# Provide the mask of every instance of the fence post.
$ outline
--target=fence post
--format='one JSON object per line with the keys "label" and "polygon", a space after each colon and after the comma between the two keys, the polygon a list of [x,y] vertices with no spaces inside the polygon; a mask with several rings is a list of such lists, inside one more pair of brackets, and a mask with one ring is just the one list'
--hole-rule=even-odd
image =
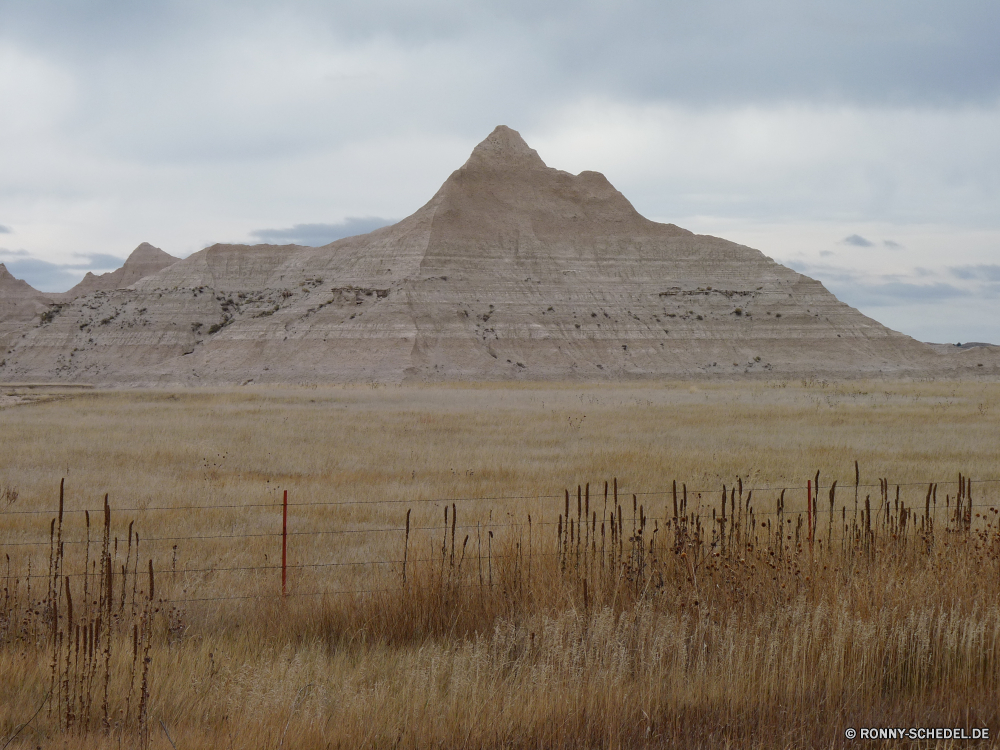
{"label": "fence post", "polygon": [[284,489],[283,498],[283,513],[282,536],[282,597],[286,596],[287,553],[287,525],[288,503],[288,492]]}
{"label": "fence post", "polygon": [[810,551],[812,548],[813,527],[812,524],[812,480],[807,480],[807,513],[808,533],[807,537],[810,547]]}

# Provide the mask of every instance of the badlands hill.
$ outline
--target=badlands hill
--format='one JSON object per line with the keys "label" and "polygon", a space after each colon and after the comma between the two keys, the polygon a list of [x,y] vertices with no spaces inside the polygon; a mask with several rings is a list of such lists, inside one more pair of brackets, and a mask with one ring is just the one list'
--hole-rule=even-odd
{"label": "badlands hill", "polygon": [[18,327],[23,323],[34,321],[49,309],[52,301],[50,297],[32,288],[27,282],[18,279],[11,275],[4,264],[0,263],[0,324]]}
{"label": "badlands hill", "polygon": [[[3,361],[3,351],[7,350],[5,344],[21,336],[22,332],[41,322],[41,316],[48,312],[52,303],[49,297],[31,287],[27,282],[17,279],[9,272],[4,264],[0,263],[0,347],[4,347],[0,352],[0,361]],[[0,380],[4,380],[5,370],[0,367]]]}
{"label": "badlands hill", "polygon": [[572,174],[549,168],[514,130],[501,126],[482,142],[422,208],[395,225],[319,247],[216,245],[172,263],[137,279],[125,289],[91,283],[84,295],[52,305],[5,336],[0,380],[46,380],[122,384],[550,379],[594,380],[657,376],[684,377],[916,376],[997,373],[996,351],[976,354],[976,363],[938,354],[931,347],[888,329],[838,300],[818,282],[778,264],[754,249],[646,219],[599,172]]}
{"label": "badlands hill", "polygon": [[144,241],[128,257],[122,267],[114,271],[99,275],[88,272],[81,281],[67,292],[49,295],[55,302],[66,302],[99,291],[109,291],[126,288],[142,279],[159,271],[175,262],[179,259]]}

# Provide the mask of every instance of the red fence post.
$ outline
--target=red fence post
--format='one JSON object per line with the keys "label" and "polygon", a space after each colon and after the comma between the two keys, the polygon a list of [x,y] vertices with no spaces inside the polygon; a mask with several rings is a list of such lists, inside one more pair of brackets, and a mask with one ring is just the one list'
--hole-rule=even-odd
{"label": "red fence post", "polygon": [[288,502],[288,492],[284,489],[283,498],[283,513],[282,536],[282,596],[286,596],[287,553],[287,524]]}

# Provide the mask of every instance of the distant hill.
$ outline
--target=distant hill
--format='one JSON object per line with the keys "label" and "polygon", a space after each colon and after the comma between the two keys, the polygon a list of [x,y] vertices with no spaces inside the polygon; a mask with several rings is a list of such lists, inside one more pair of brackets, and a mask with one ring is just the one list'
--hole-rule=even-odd
{"label": "distant hill", "polygon": [[993,344],[982,342],[968,342],[964,343],[949,344],[931,343],[927,344],[937,353],[950,356],[954,358],[957,355],[963,355],[965,361],[978,354],[989,357],[996,353],[1000,352],[1000,346]]}
{"label": "distant hill", "polygon": [[24,321],[31,321],[50,308],[52,301],[50,296],[36,290],[25,281],[17,279],[11,275],[4,264],[0,263],[0,324],[9,323],[20,323]]}
{"label": "distant hill", "polygon": [[125,288],[169,266],[179,259],[148,243],[142,242],[128,257],[122,267],[114,271],[99,275],[88,272],[80,282],[65,293],[48,295],[57,301],[64,302],[99,291],[108,291]]}
{"label": "distant hill", "polygon": [[121,288],[122,281],[83,294],[29,323],[11,340],[0,379],[78,381],[109,384],[212,384],[266,382],[577,380],[584,381],[655,377],[718,378],[998,376],[1000,357],[990,348],[974,361],[947,355],[886,327],[839,301],[822,284],[779,264],[755,249],[645,219],[601,173],[587,171],[574,175],[547,167],[516,131],[500,125],[422,208],[396,224],[321,247],[214,245]]}

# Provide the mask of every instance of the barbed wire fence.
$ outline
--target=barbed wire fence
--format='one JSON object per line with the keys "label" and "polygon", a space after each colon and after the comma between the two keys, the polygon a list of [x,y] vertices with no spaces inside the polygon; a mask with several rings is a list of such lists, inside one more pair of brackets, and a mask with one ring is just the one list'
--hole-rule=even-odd
{"label": "barbed wire fence", "polygon": [[[0,510],[0,550],[6,557],[6,579],[17,577],[24,580],[52,578],[52,572],[11,573],[12,559],[35,548],[53,548],[58,545],[88,549],[99,542],[96,536],[61,538],[66,517],[83,517],[89,533],[90,517],[108,513],[129,518],[128,537],[115,538],[115,560],[119,541],[131,551],[134,538],[137,570],[140,545],[156,545],[157,570],[175,577],[255,574],[269,591],[199,595],[194,582],[182,587],[182,596],[165,595],[163,602],[171,604],[386,593],[401,590],[399,579],[369,575],[374,570],[396,574],[408,564],[438,563],[441,556],[412,557],[402,556],[345,560],[301,561],[301,555],[315,553],[316,549],[296,549],[300,562],[287,562],[288,545],[305,539],[374,537],[407,551],[411,536],[421,533],[429,539],[454,536],[458,531],[488,533],[491,540],[497,530],[557,530],[560,538],[572,519],[571,501],[576,500],[578,527],[581,516],[590,524],[590,484],[556,494],[462,497],[393,498],[373,500],[341,500],[297,502],[284,490],[282,502],[216,503],[83,508],[13,509]],[[871,497],[872,490],[879,490],[877,518],[895,501],[897,509],[904,491],[912,509],[921,506],[914,498],[921,499],[928,510],[933,497],[935,516],[955,521],[953,499],[964,498],[960,512],[971,516],[976,510],[997,512],[1000,502],[992,499],[1000,485],[1000,478],[972,479],[960,475],[949,480],[896,483],[881,478],[878,483],[822,484],[814,480],[782,486],[770,485],[744,488],[738,478],[740,502],[754,518],[808,514],[807,533],[814,535],[820,516],[839,513],[845,516],[851,504],[856,514],[861,496]],[[728,492],[735,496],[736,486],[723,485],[715,489],[693,488],[672,481],[670,489],[632,492],[614,479],[595,494],[595,503],[604,500],[603,524],[608,520],[607,507],[619,508],[618,524],[636,524],[641,516],[655,518],[653,511],[644,509],[647,503],[665,498],[673,501],[673,512],[665,505],[662,518],[665,529],[677,518],[679,496],[685,516],[693,525],[715,519],[721,491],[723,515]],[[209,530],[198,534],[156,534],[142,537],[136,521],[144,519],[161,528],[170,528],[170,515],[203,512],[259,512],[258,521],[272,529],[246,532]],[[288,529],[288,520],[296,521],[295,511],[360,507],[399,508],[399,516],[406,507],[405,523],[347,528]],[[246,542],[257,542],[257,552],[268,549],[266,564],[201,563],[176,568],[179,543],[224,542],[223,554],[246,549]],[[303,590],[298,584],[289,589],[286,582],[288,572],[320,572],[360,568],[369,579],[386,581],[385,585],[354,586]],[[12,539],[12,535],[29,536],[31,532],[17,527],[18,520],[27,517],[48,518],[50,532],[43,537]],[[444,509],[444,523],[410,524],[413,508]],[[526,520],[494,521],[491,511],[520,504]],[[780,509],[787,493],[805,493],[805,510],[799,512]],[[456,523],[458,509],[478,505],[479,519],[476,523]],[[819,499],[821,493],[833,494],[838,487],[850,500],[821,507]],[[66,578],[80,578],[98,576],[96,569],[62,574]],[[633,515],[621,515],[622,499],[633,499]],[[168,567],[164,561],[163,544],[170,544],[173,564]],[[562,552],[533,551],[535,557],[546,558]],[[502,560],[507,553],[490,552],[491,560]],[[195,559],[210,559],[212,555],[195,552]],[[946,499],[943,505],[936,500],[939,488]],[[238,591],[236,580],[222,588]],[[588,515],[581,513],[586,491]],[[270,554],[283,561],[271,562]],[[365,541],[364,547],[376,547]]]}

